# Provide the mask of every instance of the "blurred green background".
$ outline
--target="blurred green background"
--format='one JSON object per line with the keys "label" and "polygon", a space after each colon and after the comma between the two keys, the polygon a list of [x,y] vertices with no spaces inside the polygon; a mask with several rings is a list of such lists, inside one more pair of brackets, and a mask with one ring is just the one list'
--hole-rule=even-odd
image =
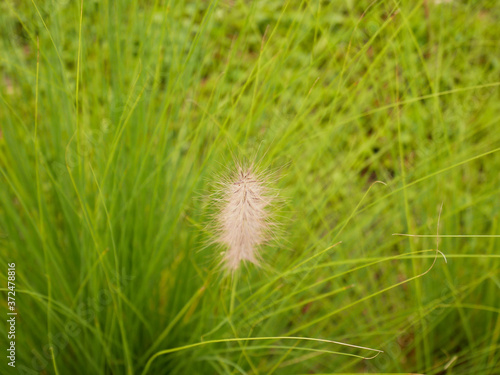
{"label": "blurred green background", "polygon": [[[0,5],[0,271],[3,301],[0,313],[7,317],[7,263],[16,263],[16,369],[9,368],[5,356],[0,365],[4,374],[268,374],[367,373],[500,374],[499,179],[500,157],[500,6],[497,1],[424,0],[418,1],[286,1],[4,0]],[[216,177],[234,165],[233,158],[257,162],[275,172],[271,184],[283,198],[276,240],[261,248],[263,266],[246,265],[232,277],[219,270],[221,248],[212,245],[210,196]],[[370,360],[377,352],[328,342],[281,338],[290,336],[331,340],[384,351]],[[448,263],[434,251],[441,203],[439,249],[446,255]],[[0,324],[0,337],[7,337],[8,324]],[[429,237],[401,237],[396,232]],[[230,341],[249,337],[270,339]]]}

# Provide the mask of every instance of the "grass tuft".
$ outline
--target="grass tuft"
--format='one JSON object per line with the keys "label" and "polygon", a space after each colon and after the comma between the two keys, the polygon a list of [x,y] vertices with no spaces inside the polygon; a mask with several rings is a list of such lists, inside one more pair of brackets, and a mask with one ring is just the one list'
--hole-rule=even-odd
{"label": "grass tuft", "polygon": [[[16,263],[16,371],[28,374],[255,374],[332,373],[497,375],[500,364],[499,246],[500,94],[500,7],[493,0],[409,1],[385,0],[333,1],[138,1],[0,0],[0,287],[5,302],[8,298],[7,263]],[[199,199],[199,192],[211,191],[215,173],[235,155],[259,161],[231,170],[213,195]],[[286,165],[286,172],[262,172],[259,166]],[[233,277],[225,277],[214,257],[223,248],[222,264]],[[14,373],[5,360],[0,363],[1,374]],[[0,323],[0,337],[7,337],[9,326]],[[7,315],[7,303],[0,303],[0,314]]]}

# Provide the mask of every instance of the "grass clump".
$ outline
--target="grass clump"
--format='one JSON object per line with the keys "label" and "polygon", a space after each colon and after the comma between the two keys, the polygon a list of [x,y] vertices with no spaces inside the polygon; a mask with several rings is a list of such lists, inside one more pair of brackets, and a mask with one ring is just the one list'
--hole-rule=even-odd
{"label": "grass clump", "polygon": [[[25,373],[76,374],[386,373],[493,374],[498,372],[500,329],[498,231],[500,136],[497,126],[500,112],[499,7],[493,1],[335,1],[327,2],[235,1],[6,1],[0,3],[0,257],[4,266],[16,262],[16,305],[19,312],[16,369]],[[286,197],[279,221],[285,237],[281,242],[250,241],[243,259],[251,260],[232,279],[217,271],[213,256],[220,251],[215,244],[199,251],[217,232],[204,229],[212,214],[198,198],[233,154],[262,161],[263,165],[288,165],[273,187]],[[438,259],[431,271],[420,277],[436,259],[436,229],[441,201],[439,248],[449,261]],[[261,268],[253,266],[249,253],[258,247],[265,258]],[[400,237],[393,232],[434,237]],[[2,291],[7,291],[6,273],[2,273]],[[8,325],[2,324],[0,334],[6,338]],[[1,373],[13,370],[3,361]]]}

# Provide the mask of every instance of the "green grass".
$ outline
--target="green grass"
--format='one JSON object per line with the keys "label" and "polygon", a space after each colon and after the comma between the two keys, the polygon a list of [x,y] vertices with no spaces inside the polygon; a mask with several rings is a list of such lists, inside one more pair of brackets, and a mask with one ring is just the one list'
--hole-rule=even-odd
{"label": "green grass", "polygon": [[[500,114],[500,7],[496,1],[356,1],[142,1],[6,0],[0,4],[0,255],[3,318],[7,316],[7,263],[16,263],[16,370],[8,367],[5,355],[0,365],[4,374],[232,374],[355,373],[500,374],[500,230],[499,226]],[[245,265],[232,279],[219,270],[221,248],[209,244],[211,211],[206,201],[216,177],[231,165],[233,158],[253,160],[278,172],[273,185],[283,198],[280,239],[261,249],[264,266]],[[442,203],[439,247],[449,262],[435,253],[439,210]],[[372,360],[375,351],[329,342],[334,341],[384,351]],[[6,349],[8,324],[5,320],[0,331]],[[427,235],[431,237],[392,237],[392,233]]]}

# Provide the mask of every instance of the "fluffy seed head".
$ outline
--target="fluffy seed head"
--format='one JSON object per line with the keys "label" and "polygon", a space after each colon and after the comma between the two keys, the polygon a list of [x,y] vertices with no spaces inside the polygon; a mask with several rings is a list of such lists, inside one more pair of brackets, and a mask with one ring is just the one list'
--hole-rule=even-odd
{"label": "fluffy seed head", "polygon": [[238,166],[232,176],[223,186],[223,193],[220,201],[221,206],[217,215],[218,235],[216,241],[226,248],[223,259],[226,269],[233,271],[238,269],[242,261],[248,261],[258,265],[259,263],[258,246],[264,243],[267,239],[270,226],[268,219],[268,211],[271,200],[268,189],[266,188],[263,176],[255,172],[253,165],[247,168]]}

